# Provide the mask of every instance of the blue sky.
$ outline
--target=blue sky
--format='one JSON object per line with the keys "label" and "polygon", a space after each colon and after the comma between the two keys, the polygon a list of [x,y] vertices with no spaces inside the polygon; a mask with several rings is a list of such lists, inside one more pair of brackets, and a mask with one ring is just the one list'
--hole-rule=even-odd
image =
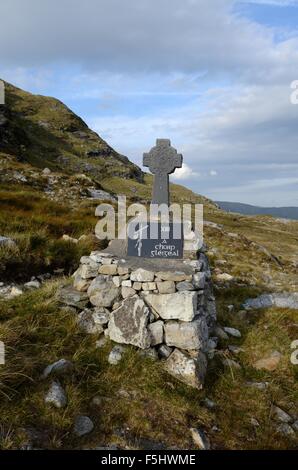
{"label": "blue sky", "polygon": [[298,79],[298,1],[264,0],[243,2],[234,0],[87,0],[61,0],[57,2],[46,0],[2,0],[0,7],[1,28],[0,33],[1,54],[0,77],[34,93],[56,96],[67,104],[118,151],[141,165],[143,152],[153,147],[156,138],[170,138],[173,144],[184,156],[184,168],[171,178],[215,200],[228,200],[268,206],[298,205],[298,137],[297,128],[298,106],[290,103],[291,82]]}
{"label": "blue sky", "polygon": [[288,1],[280,2],[263,2],[240,2],[235,6],[235,10],[253,21],[266,25],[270,27],[281,28],[285,30],[296,31],[298,27],[297,22],[297,2],[286,2]]}

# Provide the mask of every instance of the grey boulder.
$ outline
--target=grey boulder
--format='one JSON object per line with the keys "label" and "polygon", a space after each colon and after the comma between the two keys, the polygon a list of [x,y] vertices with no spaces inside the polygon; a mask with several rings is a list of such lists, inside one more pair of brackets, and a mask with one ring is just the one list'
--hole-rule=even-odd
{"label": "grey boulder", "polygon": [[109,364],[114,365],[116,365],[121,361],[124,350],[124,349],[121,345],[118,345],[114,346],[110,353],[108,357],[108,360]]}
{"label": "grey boulder", "polygon": [[197,305],[197,292],[183,291],[170,294],[148,294],[145,299],[147,304],[163,319],[168,320],[175,319],[185,321],[187,322],[192,321],[196,313]]}
{"label": "grey boulder", "polygon": [[160,320],[157,321],[149,324],[148,327],[151,339],[151,346],[159,345],[159,344],[163,343],[164,331],[164,323]]}
{"label": "grey boulder", "polygon": [[240,338],[241,336],[241,332],[237,329],[230,327],[223,327],[224,331],[229,335],[233,337]]}
{"label": "grey boulder", "polygon": [[95,308],[93,309],[85,309],[79,314],[78,319],[78,324],[81,330],[82,330],[89,334],[99,334],[103,332],[104,328],[103,326],[107,324],[109,320],[110,315],[108,310],[104,308]]}
{"label": "grey boulder", "polygon": [[16,247],[16,243],[11,238],[3,236],[0,236],[0,246],[2,246],[12,248]]}
{"label": "grey boulder", "polygon": [[[191,281],[181,281],[176,284],[176,287],[178,291],[193,291],[195,288]],[[167,282],[171,282],[169,281],[164,281]]]}
{"label": "grey boulder", "polygon": [[57,408],[62,408],[66,406],[67,402],[67,398],[63,388],[62,387],[58,382],[53,381],[49,390],[45,397],[45,402],[53,405]]}
{"label": "grey boulder", "polygon": [[253,309],[268,308],[274,306],[281,308],[298,309],[298,293],[297,292],[293,293],[282,293],[264,294],[256,298],[252,299],[247,299],[243,305],[244,308]]}
{"label": "grey boulder", "polygon": [[74,282],[73,285],[76,290],[81,292],[85,292],[87,291],[90,284],[90,280],[86,279],[83,279],[79,273],[76,273],[74,278]]}
{"label": "grey boulder", "polygon": [[74,367],[72,362],[68,360],[64,359],[61,359],[47,366],[44,370],[42,376],[42,378],[46,378],[50,375],[64,375],[72,371]]}
{"label": "grey boulder", "polygon": [[119,308],[118,308],[111,313],[111,318],[108,327],[108,334],[110,339],[118,343],[131,344],[145,350],[150,347],[151,337],[147,327],[150,313],[148,308],[142,299],[135,295],[124,300]]}
{"label": "grey boulder", "polygon": [[74,427],[74,434],[80,437],[90,433],[94,428],[94,425],[92,421],[88,416],[80,415],[76,417]]}
{"label": "grey boulder", "polygon": [[161,344],[158,348],[158,354],[161,359],[167,359],[170,355],[172,352],[174,350],[165,344]]}
{"label": "grey boulder", "polygon": [[78,274],[80,275],[82,279],[87,279],[94,278],[97,276],[99,267],[97,263],[91,260],[89,263],[90,264],[83,264],[80,266]]}
{"label": "grey boulder", "polygon": [[120,290],[115,285],[111,278],[104,276],[98,276],[93,280],[88,289],[88,294],[90,297],[90,301],[94,306],[103,307],[111,307],[114,302],[118,300],[120,294]]}
{"label": "grey boulder", "polygon": [[207,368],[207,361],[205,355],[201,352],[199,352],[198,356],[193,358],[176,348],[166,361],[165,364],[165,370],[170,374],[182,382],[190,386],[201,390],[203,386]]}
{"label": "grey boulder", "polygon": [[274,406],[273,409],[273,415],[276,420],[285,423],[289,423],[293,421],[292,417],[278,406]]}
{"label": "grey boulder", "polygon": [[165,343],[169,346],[173,346],[182,349],[189,350],[193,350],[206,349],[208,338],[208,327],[205,319],[202,317],[197,319],[190,322],[184,322],[170,321],[165,324]]}
{"label": "grey boulder", "polygon": [[194,444],[197,445],[200,450],[210,450],[210,442],[208,438],[205,433],[201,429],[191,428],[190,430]]}
{"label": "grey boulder", "polygon": [[206,277],[205,273],[201,272],[198,272],[194,274],[192,278],[192,282],[195,288],[198,289],[204,289],[206,281]]}
{"label": "grey boulder", "polygon": [[41,283],[37,280],[34,280],[30,281],[24,284],[24,288],[27,290],[32,290],[37,289],[41,287]]}
{"label": "grey boulder", "polygon": [[71,286],[67,286],[60,289],[57,293],[56,297],[59,302],[66,305],[75,307],[76,308],[83,308],[88,304],[89,300],[88,295],[84,292],[79,292],[72,287]]}
{"label": "grey boulder", "polygon": [[130,277],[131,279],[131,281],[140,282],[150,282],[154,281],[155,274],[154,273],[154,272],[140,268],[132,272]]}

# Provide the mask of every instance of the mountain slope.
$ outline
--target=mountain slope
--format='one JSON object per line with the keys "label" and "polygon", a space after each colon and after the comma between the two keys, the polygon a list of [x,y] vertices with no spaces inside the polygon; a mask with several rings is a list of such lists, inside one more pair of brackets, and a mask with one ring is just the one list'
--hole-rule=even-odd
{"label": "mountain slope", "polygon": [[[122,193],[135,200],[143,200],[150,201],[151,195],[152,175],[144,174],[138,166],[133,163],[126,157],[119,154],[99,136],[87,126],[85,122],[60,101],[55,98],[31,94],[5,82],[5,105],[0,107],[0,157],[5,167],[5,174],[1,174],[0,183],[11,182],[15,170],[21,171],[23,163],[23,178],[30,173],[30,166],[42,169],[46,167],[55,172],[58,179],[67,176],[82,174],[90,178],[89,185],[94,189],[102,189],[117,194]],[[194,202],[214,205],[211,201],[181,186],[171,184],[172,202]],[[36,186],[37,182],[29,178],[27,186]],[[62,196],[59,191],[57,201]],[[86,180],[84,186],[89,186]]]}
{"label": "mountain slope", "polygon": [[220,208],[227,211],[234,212],[246,215],[270,215],[274,217],[278,217],[281,218],[298,220],[298,207],[262,207],[246,204],[234,202],[216,201]]}
{"label": "mountain slope", "polygon": [[[100,337],[92,334],[85,335],[78,328],[77,315],[72,308],[59,307],[56,296],[57,289],[73,280],[67,277],[77,269],[81,256],[104,247],[106,242],[94,239],[94,227],[98,220],[94,214],[98,201],[90,198],[90,190],[101,188],[110,193],[127,194],[129,201],[148,202],[151,197],[152,175],[146,174],[140,179],[139,169],[118,155],[65,107],[55,100],[31,95],[13,88],[8,99],[12,100],[0,117],[1,148],[0,153],[0,236],[11,238],[10,244],[0,246],[0,294],[0,339],[5,345],[6,364],[0,367],[0,449],[68,449],[108,447],[124,449],[195,449],[190,428],[203,430],[209,439],[213,449],[291,449],[297,447],[297,435],[282,434],[273,412],[276,405],[298,419],[297,366],[290,365],[291,343],[298,337],[297,310],[269,308],[262,311],[242,309],[245,300],[267,292],[297,292],[298,242],[298,221],[287,221],[266,216],[250,217],[225,212],[210,201],[180,185],[171,185],[171,201],[204,203],[204,235],[212,271],[219,325],[238,329],[241,337],[221,334],[209,360],[209,370],[205,388],[200,391],[190,389],[164,373],[160,363],[144,356],[132,347],[127,346],[119,365],[111,365],[107,359],[114,345],[108,340],[100,348]],[[66,392],[68,404],[62,411],[44,401],[53,377],[40,380],[44,368],[63,358],[73,362],[73,369],[58,378]],[[73,434],[73,424],[79,414],[90,416],[94,424],[94,431],[80,439]],[[268,357],[274,351],[280,353],[280,361],[275,370],[257,369],[255,363]],[[92,158],[78,152],[76,144],[89,151],[87,145],[93,138],[98,146],[102,145],[99,156]],[[41,288],[26,291],[23,283],[30,280],[32,275],[41,281]],[[8,299],[5,292],[22,288],[24,293]],[[43,134],[44,119],[51,132]],[[52,171],[42,171],[45,166],[51,166]],[[95,171],[87,166],[92,161]],[[81,137],[77,140],[77,127]],[[227,274],[230,280],[222,281]]]}
{"label": "mountain slope", "polygon": [[[53,98],[33,95],[6,83],[6,105],[0,107],[0,236],[11,237],[16,244],[15,250],[7,250],[0,246],[0,281],[28,279],[33,275],[38,275],[45,271],[52,272],[56,269],[63,269],[68,272],[74,269],[84,249],[82,245],[67,247],[66,251],[61,237],[65,235],[79,237],[83,235],[89,237],[88,247],[96,249],[98,242],[92,236],[96,222],[94,211],[100,200],[116,200],[110,195],[125,194],[130,202],[142,202],[147,203],[151,200],[152,184],[152,175],[144,174],[140,168],[116,152],[78,117],[61,102]],[[171,201],[201,203],[207,206],[215,207],[212,202],[181,186],[171,184]]]}
{"label": "mountain slope", "polygon": [[15,156],[21,161],[27,162],[39,168],[48,167],[52,170],[62,170],[68,173],[88,173],[98,178],[102,174],[127,178],[134,178],[141,182],[143,178],[142,171],[125,157],[120,155],[93,131],[89,129],[85,122],[58,100],[54,98],[36,95],[24,91],[5,82],[5,105],[0,107],[0,152]]}

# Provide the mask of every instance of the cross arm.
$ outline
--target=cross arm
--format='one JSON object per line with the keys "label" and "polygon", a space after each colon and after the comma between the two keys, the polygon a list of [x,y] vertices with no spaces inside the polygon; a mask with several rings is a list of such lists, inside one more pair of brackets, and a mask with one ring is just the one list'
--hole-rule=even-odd
{"label": "cross arm", "polygon": [[173,155],[172,161],[173,163],[172,171],[169,172],[172,173],[174,172],[176,168],[180,168],[182,167],[183,157],[181,154],[175,154],[177,155]]}
{"label": "cross arm", "polygon": [[181,168],[182,166],[183,159],[182,154],[178,154],[174,156],[174,163],[176,167],[177,168]]}
{"label": "cross arm", "polygon": [[150,165],[150,154],[148,153],[144,153],[143,156],[143,166],[149,167]]}

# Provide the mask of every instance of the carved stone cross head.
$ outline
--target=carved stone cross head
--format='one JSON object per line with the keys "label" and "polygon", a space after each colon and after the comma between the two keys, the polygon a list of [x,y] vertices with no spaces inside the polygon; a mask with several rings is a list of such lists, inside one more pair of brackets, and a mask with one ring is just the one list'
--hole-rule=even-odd
{"label": "carved stone cross head", "polygon": [[143,165],[149,168],[151,172],[155,175],[153,188],[152,203],[157,204],[169,204],[169,174],[173,173],[176,168],[181,168],[183,159],[182,155],[177,153],[177,150],[172,147],[169,139],[156,139],[156,146],[151,149],[149,153],[143,153]]}

